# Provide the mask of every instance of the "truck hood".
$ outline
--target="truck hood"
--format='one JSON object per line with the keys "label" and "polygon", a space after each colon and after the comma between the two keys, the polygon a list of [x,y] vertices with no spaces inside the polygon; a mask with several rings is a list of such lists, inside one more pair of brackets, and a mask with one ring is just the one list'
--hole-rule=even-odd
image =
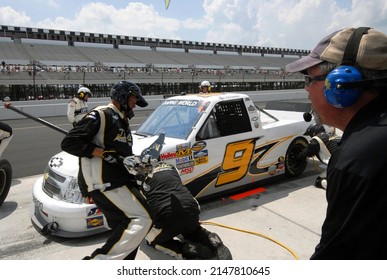
{"label": "truck hood", "polygon": [[[62,151],[51,158],[48,164],[51,170],[60,175],[65,176],[71,176],[77,179],[79,166],[78,157],[72,155],[66,152]],[[139,135],[132,131],[133,143],[133,153],[136,155],[140,155],[142,151],[150,146],[158,137],[158,135],[152,136],[145,136]],[[166,149],[170,147],[174,147],[178,144],[181,144],[184,140],[172,138],[166,138],[164,142],[169,144],[164,146],[163,149]]]}

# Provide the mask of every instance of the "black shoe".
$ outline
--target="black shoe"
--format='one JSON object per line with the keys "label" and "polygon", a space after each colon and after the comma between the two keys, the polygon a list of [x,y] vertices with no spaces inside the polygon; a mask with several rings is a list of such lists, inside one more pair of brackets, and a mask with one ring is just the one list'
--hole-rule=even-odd
{"label": "black shoe", "polygon": [[216,255],[208,246],[198,243],[190,242],[185,242],[182,248],[182,255],[184,259],[195,260],[208,260],[213,259],[217,256]]}
{"label": "black shoe", "polygon": [[223,245],[223,243],[221,239],[217,234],[212,232],[208,234],[208,239],[212,247],[215,249]]}
{"label": "black shoe", "polygon": [[229,249],[223,244],[219,246],[216,251],[217,259],[220,260],[232,260],[232,255]]}

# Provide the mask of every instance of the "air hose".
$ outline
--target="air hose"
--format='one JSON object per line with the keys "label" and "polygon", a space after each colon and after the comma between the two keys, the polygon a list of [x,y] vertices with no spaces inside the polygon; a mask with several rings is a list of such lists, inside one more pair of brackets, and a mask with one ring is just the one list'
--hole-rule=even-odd
{"label": "air hose", "polygon": [[270,237],[260,233],[246,230],[241,229],[229,226],[215,222],[209,221],[201,221],[199,222],[203,225],[210,225],[217,226],[237,231],[254,235],[264,238],[273,242],[282,247],[292,254],[294,258],[294,259],[299,260],[299,258],[295,252],[285,245],[275,240]]}

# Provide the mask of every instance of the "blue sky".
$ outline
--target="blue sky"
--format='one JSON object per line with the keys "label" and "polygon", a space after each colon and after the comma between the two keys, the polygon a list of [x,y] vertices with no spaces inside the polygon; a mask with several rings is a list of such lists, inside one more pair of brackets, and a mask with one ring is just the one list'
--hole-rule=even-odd
{"label": "blue sky", "polygon": [[326,35],[336,30],[344,27],[370,26],[387,33],[387,0],[228,0],[172,0],[168,9],[165,8],[164,0],[129,1],[125,0],[104,1],[60,0],[18,0],[6,1],[0,0],[0,24],[27,27],[33,27],[98,33],[194,41],[301,49],[312,49],[318,41]]}

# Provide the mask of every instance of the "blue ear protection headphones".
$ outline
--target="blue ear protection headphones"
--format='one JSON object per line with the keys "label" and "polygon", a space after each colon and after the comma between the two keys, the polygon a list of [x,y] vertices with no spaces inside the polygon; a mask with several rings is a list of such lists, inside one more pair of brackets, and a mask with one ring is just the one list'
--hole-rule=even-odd
{"label": "blue ear protection headphones", "polygon": [[330,72],[326,78],[325,82],[324,93],[327,100],[332,106],[339,108],[349,107],[357,101],[361,93],[361,87],[365,84],[361,73],[356,67],[356,59],[360,43],[362,36],[371,28],[367,27],[359,27],[354,31],[349,39],[345,49],[341,65]]}

